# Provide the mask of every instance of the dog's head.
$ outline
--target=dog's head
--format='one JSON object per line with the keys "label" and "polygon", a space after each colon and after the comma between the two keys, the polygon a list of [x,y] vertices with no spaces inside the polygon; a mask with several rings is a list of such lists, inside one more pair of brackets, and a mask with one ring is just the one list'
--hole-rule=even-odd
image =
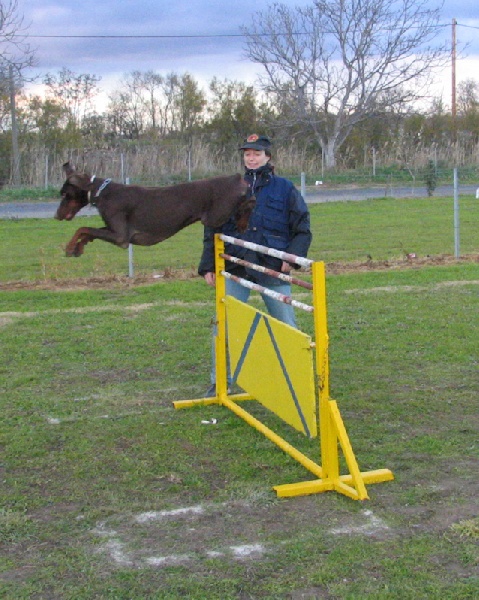
{"label": "dog's head", "polygon": [[88,195],[88,191],[81,188],[83,179],[89,180],[89,176],[85,174],[80,174],[76,173],[73,167],[68,163],[64,163],[63,168],[67,178],[60,191],[61,201],[55,215],[56,220],[65,220],[69,221],[73,219],[78,212],[89,203]]}

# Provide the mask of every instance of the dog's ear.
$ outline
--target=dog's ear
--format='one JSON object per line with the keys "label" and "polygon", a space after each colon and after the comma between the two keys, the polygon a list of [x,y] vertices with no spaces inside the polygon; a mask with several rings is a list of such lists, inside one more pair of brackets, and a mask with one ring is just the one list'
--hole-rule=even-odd
{"label": "dog's ear", "polygon": [[235,214],[236,227],[240,233],[244,233],[248,226],[249,219],[254,209],[256,202],[255,196],[251,196],[249,199],[241,203],[237,210]]}
{"label": "dog's ear", "polygon": [[82,173],[78,173],[74,171],[68,178],[68,182],[72,185],[76,187],[85,191],[89,191],[93,188],[93,184],[89,175]]}
{"label": "dog's ear", "polygon": [[63,170],[67,178],[68,177],[75,171],[75,168],[69,163],[71,162],[67,162],[63,164]]}

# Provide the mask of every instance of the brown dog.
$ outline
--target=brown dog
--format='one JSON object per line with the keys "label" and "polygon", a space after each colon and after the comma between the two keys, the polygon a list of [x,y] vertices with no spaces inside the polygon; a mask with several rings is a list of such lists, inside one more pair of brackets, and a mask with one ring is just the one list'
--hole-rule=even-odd
{"label": "brown dog", "polygon": [[59,220],[72,220],[77,213],[89,203],[96,206],[106,226],[102,228],[80,227],[66,246],[66,255],[78,257],[83,253],[84,246],[95,239],[100,239],[126,249],[129,244],[148,246],[156,244],[172,236],[185,227],[198,221],[208,226],[217,227],[224,224],[234,213],[239,231],[245,230],[255,202],[254,198],[246,199],[247,184],[239,174],[196,181],[172,186],[152,188],[116,183],[108,179],[93,177],[85,173],[79,173],[68,163],[64,163],[63,168],[67,178],[61,190],[62,199],[55,216]]}

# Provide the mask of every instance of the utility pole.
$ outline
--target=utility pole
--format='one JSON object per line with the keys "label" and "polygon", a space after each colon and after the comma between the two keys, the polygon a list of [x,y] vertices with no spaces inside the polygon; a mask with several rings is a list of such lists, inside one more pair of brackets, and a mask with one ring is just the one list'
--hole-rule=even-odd
{"label": "utility pole", "polygon": [[14,74],[12,64],[9,67],[10,102],[12,135],[12,181],[14,185],[20,185],[20,163],[18,139],[18,130],[16,116],[16,95]]}
{"label": "utility pole", "polygon": [[452,21],[452,97],[451,101],[452,123],[453,132],[452,133],[454,148],[455,159],[454,178],[454,229],[455,251],[455,259],[459,258],[460,254],[460,240],[459,213],[458,171],[457,166],[458,162],[457,155],[458,155],[456,146],[457,138],[457,123],[456,118],[457,114],[456,105],[456,28],[457,22],[455,18]]}
{"label": "utility pole", "polygon": [[456,96],[456,29],[457,21],[453,17],[452,24],[452,57],[451,55],[452,63],[452,93],[451,102],[452,124],[452,133],[453,143],[456,143],[457,139],[457,119]]}

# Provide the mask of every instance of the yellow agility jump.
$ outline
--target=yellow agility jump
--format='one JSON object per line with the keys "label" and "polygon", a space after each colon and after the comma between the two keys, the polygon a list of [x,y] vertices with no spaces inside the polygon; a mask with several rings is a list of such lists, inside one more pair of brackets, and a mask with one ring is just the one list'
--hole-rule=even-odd
{"label": "yellow agility jump", "polygon": [[[216,357],[216,397],[177,401],[173,406],[178,409],[199,405],[217,404],[228,408],[264,435],[314,475],[315,480],[274,486],[277,495],[281,497],[305,495],[334,490],[355,500],[369,499],[365,485],[393,480],[393,474],[387,468],[361,473],[336,402],[329,395],[329,376],[325,270],[323,262],[316,262],[217,233],[215,240],[217,334],[215,339]],[[225,241],[311,268],[313,285],[288,275],[268,271],[268,274],[312,290],[313,306],[307,305],[248,281],[235,277],[225,271],[225,260],[240,262],[253,269],[264,270],[264,268],[224,254]],[[225,281],[228,277],[247,287],[254,289],[313,314],[315,343],[305,334],[227,295]],[[314,462],[237,404],[245,400],[256,400],[290,425],[313,439],[319,432],[320,444],[320,465]],[[228,395],[227,369],[228,352],[233,379],[247,393]],[[349,473],[340,474],[339,449],[341,448]],[[267,374],[261,376],[261,364],[267,364]]]}

